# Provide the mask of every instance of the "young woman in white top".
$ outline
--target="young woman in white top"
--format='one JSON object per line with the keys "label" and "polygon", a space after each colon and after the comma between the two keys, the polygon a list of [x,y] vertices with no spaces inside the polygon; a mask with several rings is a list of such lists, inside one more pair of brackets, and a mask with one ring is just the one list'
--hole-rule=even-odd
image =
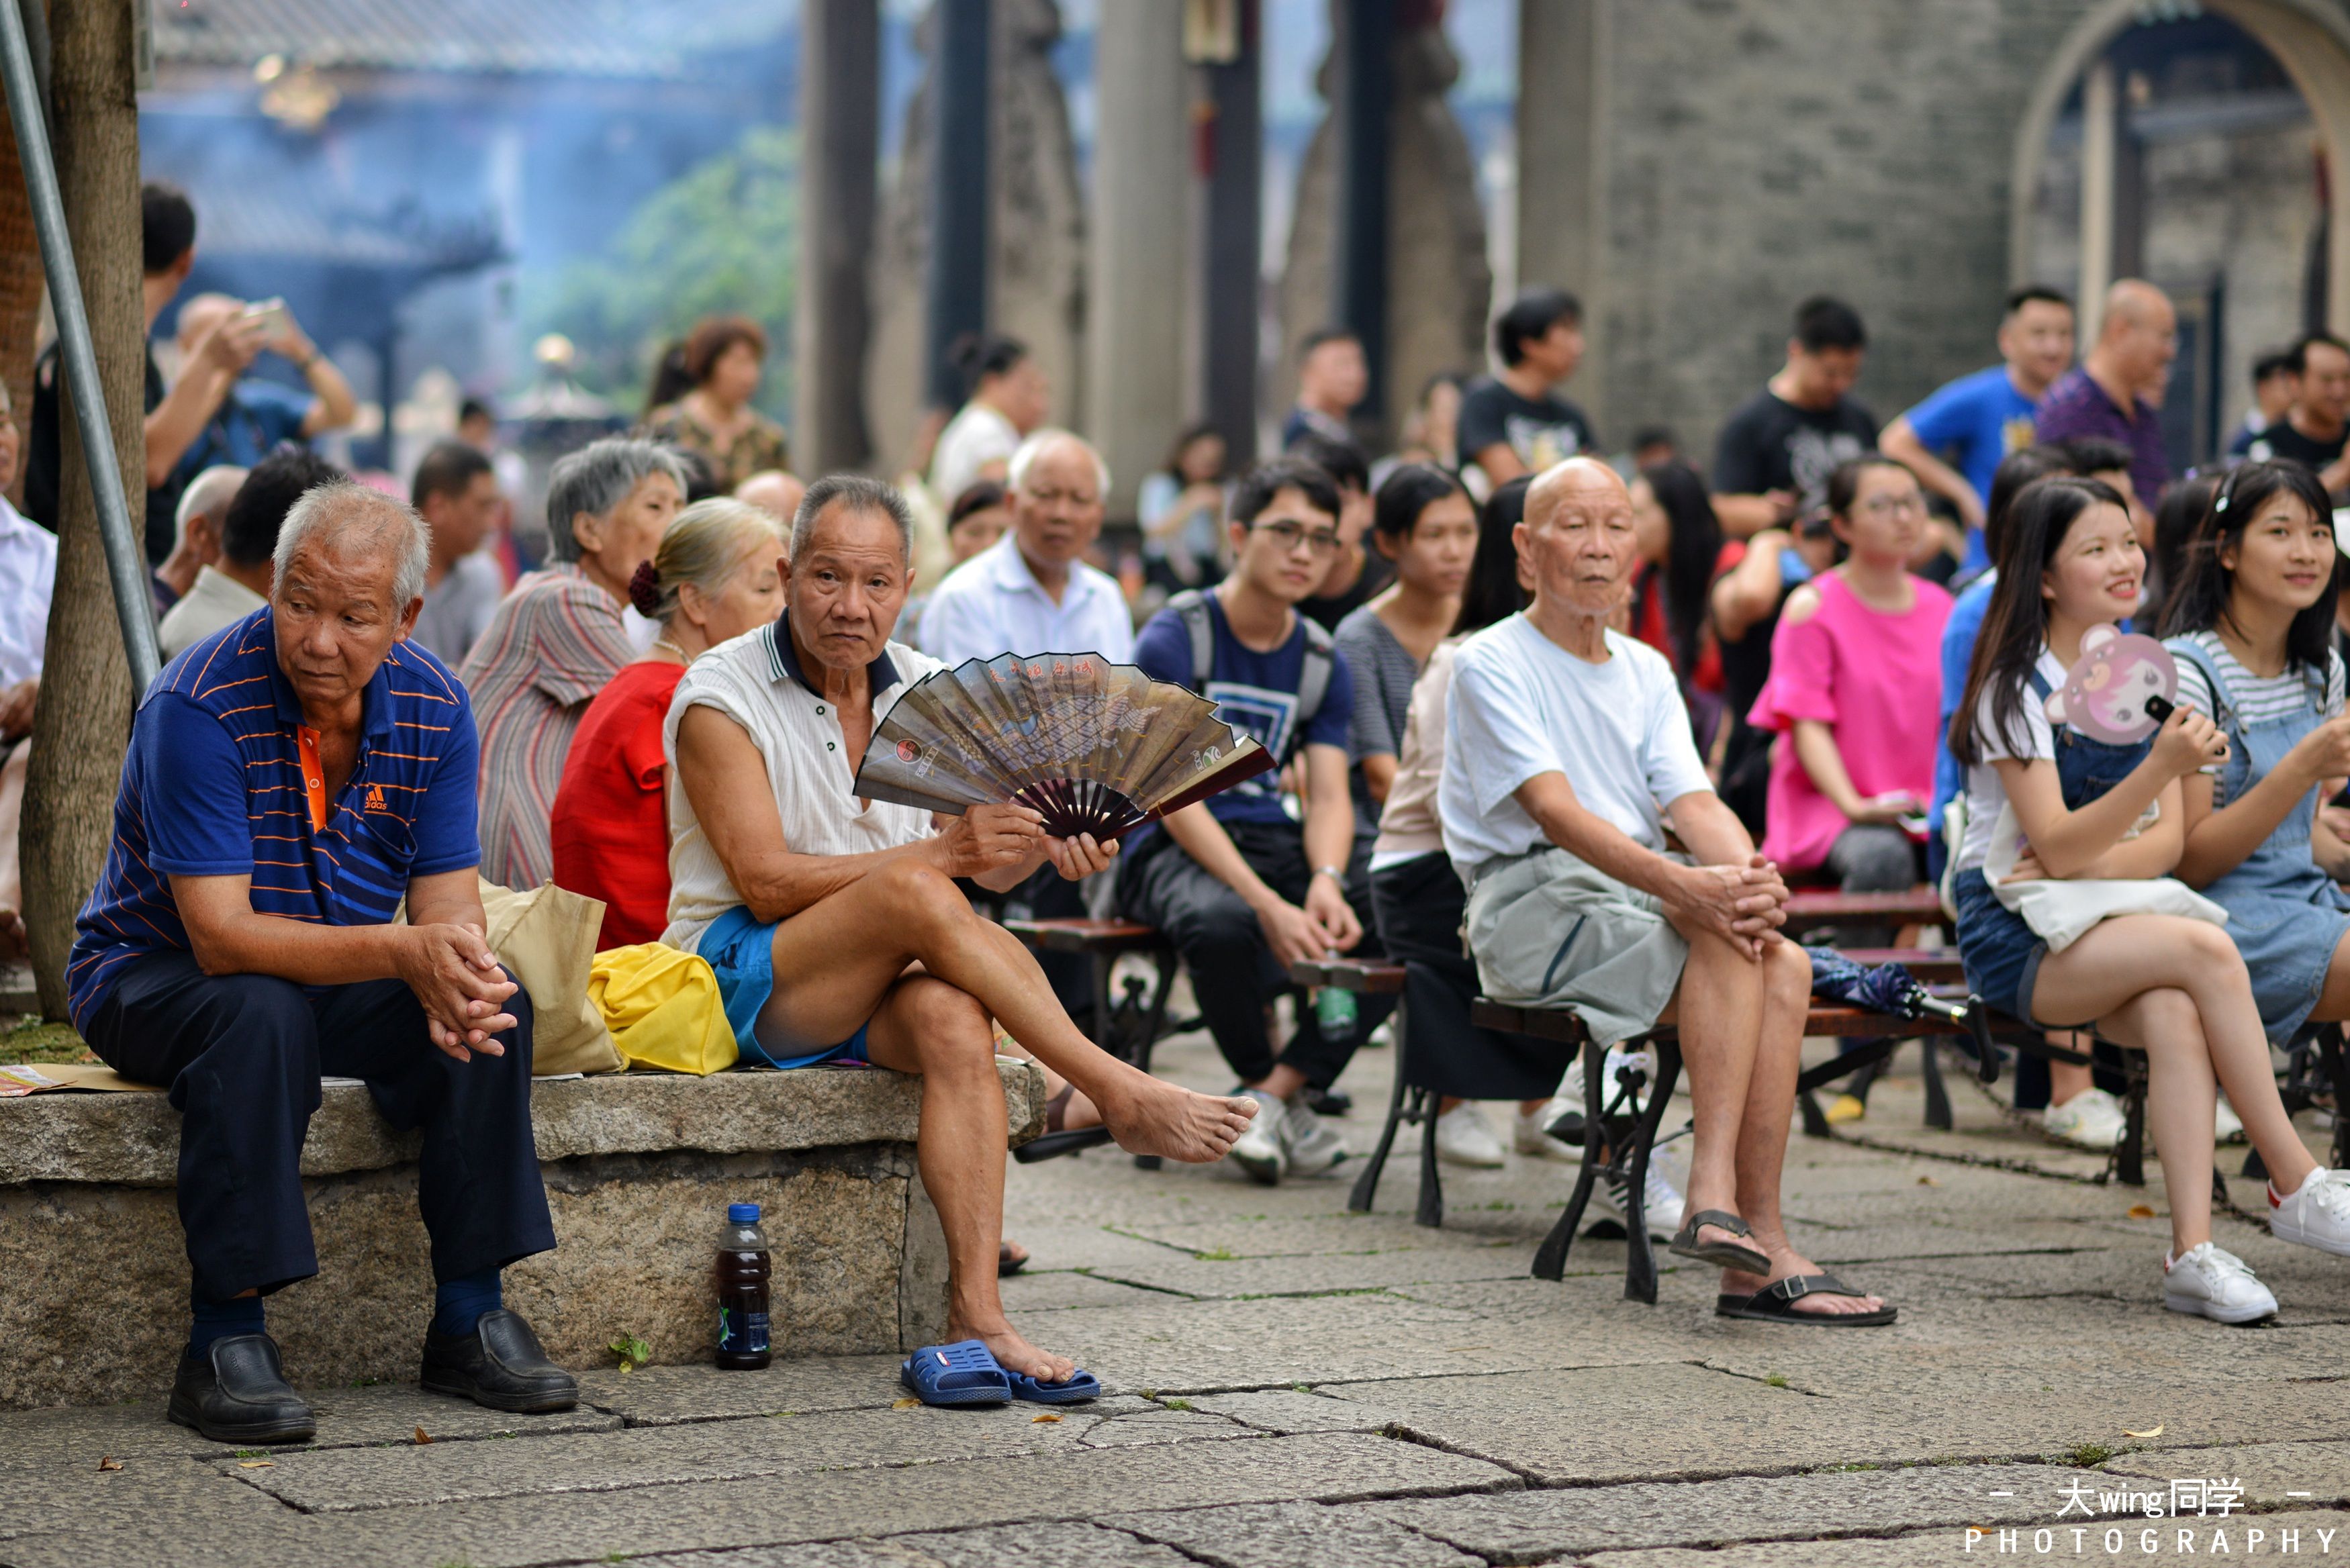
{"label": "young woman in white top", "polygon": [[2317,1168],[2281,1105],[2246,965],[2222,926],[2190,918],[2148,914],[2112,917],[2055,953],[1992,895],[1982,870],[2006,805],[2026,841],[2012,878],[2158,878],[2178,867],[2184,841],[2180,780],[2227,758],[2227,742],[2210,717],[2181,705],[2151,738],[2135,746],[2109,746],[2050,724],[2042,706],[2079,657],[2084,634],[2129,616],[2138,598],[2145,560],[2122,497],[2099,481],[2043,480],[2019,497],[2002,544],[1998,580],[1951,732],[1951,752],[1968,770],[1969,833],[1959,856],[1959,934],[1970,987],[1993,1005],[2049,1029],[2094,1025],[2103,1035],[2149,1055],[2148,1116],[2172,1212],[2172,1249],[2165,1260],[2165,1303],[2173,1310],[2241,1324],[2273,1314],[2276,1300],[2244,1264],[2210,1240],[2214,1075],[2226,1089],[2270,1173],[2272,1233],[2331,1251],[2350,1254],[2350,1175]]}

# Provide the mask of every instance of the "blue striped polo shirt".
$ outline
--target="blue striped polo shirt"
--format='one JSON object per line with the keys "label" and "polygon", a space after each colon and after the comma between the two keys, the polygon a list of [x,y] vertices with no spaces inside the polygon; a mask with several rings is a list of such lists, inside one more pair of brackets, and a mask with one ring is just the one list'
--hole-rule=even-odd
{"label": "blue striped polo shirt", "polygon": [[361,740],[354,772],[337,797],[327,799],[297,696],[278,665],[271,609],[265,607],[179,654],[141,698],[119,789],[110,848],[98,886],[79,916],[68,972],[70,1016],[86,1033],[126,966],[142,955],[192,947],[167,880],[170,876],[251,876],[251,907],[258,913],[344,927],[389,923],[411,878],[477,866],[476,732],[464,686],[417,642],[396,643],[364,691]]}

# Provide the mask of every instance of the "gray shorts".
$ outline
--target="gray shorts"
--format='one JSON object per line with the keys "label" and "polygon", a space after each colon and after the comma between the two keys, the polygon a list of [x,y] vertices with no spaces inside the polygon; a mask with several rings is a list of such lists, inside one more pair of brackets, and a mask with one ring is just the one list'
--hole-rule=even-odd
{"label": "gray shorts", "polygon": [[1679,984],[1689,952],[1688,942],[1669,925],[1656,897],[1617,881],[1562,849],[1547,847],[1482,868],[1467,902],[1466,930],[1484,994],[1496,1001],[1532,1005],[1573,1007],[1599,1043],[1613,1044],[1653,1029]]}

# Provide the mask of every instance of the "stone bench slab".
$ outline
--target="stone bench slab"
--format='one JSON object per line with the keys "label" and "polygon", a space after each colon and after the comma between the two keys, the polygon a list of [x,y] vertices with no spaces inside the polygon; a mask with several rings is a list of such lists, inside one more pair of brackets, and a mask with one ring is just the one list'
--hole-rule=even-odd
{"label": "stone bench slab", "polygon": [[[607,1345],[623,1333],[646,1338],[658,1363],[694,1363],[710,1355],[715,1314],[712,1270],[726,1202],[761,1202],[774,1261],[774,1337],[780,1356],[891,1352],[936,1339],[944,1327],[946,1265],[942,1236],[915,1166],[920,1083],[884,1070],[811,1070],[712,1075],[630,1075],[539,1083],[533,1092],[534,1129],[559,1247],[507,1271],[507,1302],[532,1319],[556,1360],[577,1370],[612,1364]],[[18,1349],[0,1361],[0,1408],[109,1400],[165,1389],[185,1327],[188,1271],[172,1191],[181,1120],[161,1094],[47,1094],[0,1102],[0,1340]],[[302,1160],[321,1273],[271,1298],[269,1321],[295,1378],[309,1386],[412,1378],[433,1292],[427,1240],[415,1210],[415,1137],[391,1134],[359,1085],[325,1089]],[[1042,1130],[1043,1075],[1025,1063],[1003,1061],[1009,1143]]]}

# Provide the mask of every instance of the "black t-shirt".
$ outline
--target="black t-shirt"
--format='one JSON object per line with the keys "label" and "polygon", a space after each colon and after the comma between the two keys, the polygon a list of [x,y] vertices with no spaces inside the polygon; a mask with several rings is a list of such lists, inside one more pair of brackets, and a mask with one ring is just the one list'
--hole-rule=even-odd
{"label": "black t-shirt", "polygon": [[[61,482],[61,413],[57,383],[60,376],[58,346],[53,343],[36,362],[26,459],[24,514],[53,532],[57,528]],[[163,486],[148,491],[144,542],[151,566],[159,565],[170,555],[176,539],[176,506],[185,481],[175,473]],[[166,395],[163,379],[153,358],[151,341],[144,345],[144,413],[151,413]]]}
{"label": "black t-shirt", "polygon": [[2350,425],[2328,442],[2304,435],[2287,419],[2277,421],[2252,438],[2246,450],[2253,459],[2292,459],[2320,472],[2340,458],[2350,440]]}
{"label": "black t-shirt", "polygon": [[1713,477],[1714,492],[1725,494],[1758,494],[1775,490],[1794,492],[1801,509],[1808,510],[1823,504],[1827,478],[1838,464],[1873,450],[1877,441],[1878,423],[1865,407],[1846,397],[1826,410],[1803,409],[1782,399],[1766,388],[1735,411],[1720,432]]}
{"label": "black t-shirt", "polygon": [[1496,443],[1507,446],[1534,473],[1597,446],[1597,440],[1584,411],[1573,403],[1546,393],[1539,399],[1527,400],[1497,379],[1487,376],[1471,384],[1464,392],[1458,418],[1457,447],[1465,463]]}
{"label": "black t-shirt", "polygon": [[1297,612],[1334,633],[1339,621],[1385,588],[1395,574],[1396,566],[1369,544],[1367,536],[1364,566],[1353,586],[1339,594],[1326,597],[1315,596],[1297,603]]}

